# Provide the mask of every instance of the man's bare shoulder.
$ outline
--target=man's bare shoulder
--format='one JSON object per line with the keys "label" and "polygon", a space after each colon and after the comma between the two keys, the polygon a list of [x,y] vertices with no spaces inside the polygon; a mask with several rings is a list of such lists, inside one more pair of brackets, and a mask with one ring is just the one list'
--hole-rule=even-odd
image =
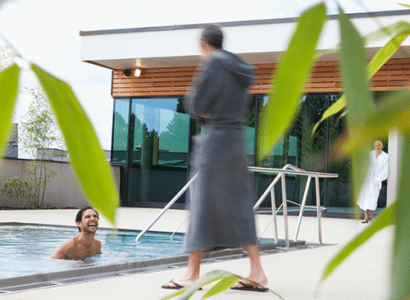
{"label": "man's bare shoulder", "polygon": [[70,253],[74,251],[78,243],[78,235],[77,235],[66,241],[61,244],[57,249],[49,258],[56,259],[64,259],[69,256]]}
{"label": "man's bare shoulder", "polygon": [[68,250],[68,249],[72,249],[76,247],[77,246],[79,242],[79,238],[77,234],[76,236],[73,237],[68,240],[67,240],[61,244],[63,245],[59,246],[62,247]]}

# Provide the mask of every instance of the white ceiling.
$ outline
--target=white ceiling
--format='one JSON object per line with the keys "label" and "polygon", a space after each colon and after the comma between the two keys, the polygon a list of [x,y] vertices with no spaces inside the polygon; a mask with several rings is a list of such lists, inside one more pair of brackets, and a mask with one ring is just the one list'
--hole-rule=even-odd
{"label": "white ceiling", "polygon": [[[91,32],[81,32],[81,57],[83,61],[99,65],[103,67],[115,70],[142,68],[184,67],[197,66],[200,60],[199,55],[199,36],[203,25],[188,25],[117,30],[110,30]],[[281,53],[286,50],[290,38],[295,28],[295,23],[290,19],[267,20],[221,23],[225,34],[224,48],[239,55],[248,62],[254,64],[276,63],[280,57]],[[323,51],[337,48],[339,43],[338,24],[337,20],[332,19],[327,21],[317,48]],[[353,22],[361,34],[365,35],[376,30],[378,26],[373,18],[351,15]],[[403,20],[410,23],[410,9],[405,13],[395,14],[391,12],[377,16],[377,21],[386,26]],[[369,60],[389,39],[383,39],[371,43],[367,47]],[[410,38],[403,42],[401,51],[396,52],[393,58],[410,58]],[[338,61],[338,52],[320,56],[319,61]]]}

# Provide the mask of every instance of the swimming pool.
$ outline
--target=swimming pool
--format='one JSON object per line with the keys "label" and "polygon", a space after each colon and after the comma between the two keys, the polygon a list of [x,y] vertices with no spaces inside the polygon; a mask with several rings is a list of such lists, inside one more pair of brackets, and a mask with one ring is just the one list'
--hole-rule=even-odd
{"label": "swimming pool", "polygon": [[[102,254],[83,261],[53,260],[47,258],[65,241],[79,233],[77,227],[14,223],[5,224],[0,223],[0,294],[41,287],[66,284],[74,282],[135,273],[139,272],[156,271],[186,265],[188,256],[183,253],[182,245],[184,234],[176,233],[171,240],[171,233],[161,232],[147,232],[138,243],[134,240],[140,231],[126,230],[117,230],[99,228],[95,236],[102,242]],[[216,260],[237,258],[244,257],[243,248],[237,248],[209,252],[204,254],[204,262],[211,262]],[[275,245],[271,239],[263,239],[260,244],[261,250],[274,249],[280,245]],[[304,245],[304,241],[291,242],[291,246]]]}
{"label": "swimming pool", "polygon": [[63,227],[15,224],[0,226],[0,279],[19,276],[23,276],[35,274],[68,270],[76,268],[126,263],[134,261],[138,261],[182,255],[182,246],[183,234],[176,234],[170,240],[170,234],[158,232],[149,232],[137,243],[134,241],[138,232],[120,230],[117,232],[107,229],[99,229],[96,234],[96,238],[100,240],[102,244],[102,254],[83,261],[55,260],[46,259],[64,242],[79,233],[77,227]]}

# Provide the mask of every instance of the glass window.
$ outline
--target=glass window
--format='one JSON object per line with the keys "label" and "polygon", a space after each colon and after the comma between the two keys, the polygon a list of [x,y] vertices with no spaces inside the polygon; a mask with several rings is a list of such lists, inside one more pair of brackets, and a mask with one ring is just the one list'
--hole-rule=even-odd
{"label": "glass window", "polygon": [[[327,205],[334,208],[339,207],[357,207],[356,202],[352,197],[351,170],[351,158],[346,158],[341,161],[336,161],[333,157],[329,155],[329,173],[338,173],[338,179],[328,179],[328,198]],[[342,115],[343,111],[327,119],[329,130],[329,142],[330,146],[335,145],[337,141],[337,139],[346,134],[347,124],[346,115]],[[387,181],[383,181],[378,200],[378,207],[381,208],[386,206],[386,201]],[[373,95],[376,103],[380,102],[386,94],[386,92],[377,92]],[[330,98],[330,104],[334,103],[339,99],[339,95],[333,93]],[[383,151],[387,152],[388,139],[382,140],[384,146]]]}
{"label": "glass window", "polygon": [[[132,99],[130,127],[130,142],[132,146],[132,165],[129,171],[128,177],[129,183],[129,191],[128,202],[134,203],[151,202],[169,202],[186,183],[188,162],[189,128],[189,116],[185,113],[182,103],[182,97],[177,98],[144,98]],[[185,194],[178,202],[185,202]]]}
{"label": "glass window", "polygon": [[132,113],[133,149],[133,163],[143,163],[147,165],[158,165],[187,168],[189,136],[189,116],[185,112],[182,105],[182,98],[165,98],[161,99],[133,99],[132,106]]}
{"label": "glass window", "polygon": [[126,163],[127,147],[128,134],[129,112],[129,99],[115,99],[114,106],[113,136],[112,149],[112,163]]}
{"label": "glass window", "polygon": [[[325,171],[326,165],[326,141],[327,131],[326,122],[318,127],[316,134],[311,139],[311,134],[314,126],[321,117],[328,106],[328,94],[309,94],[302,97],[300,101],[301,107],[289,129],[285,133],[278,141],[269,154],[261,162],[260,166],[271,168],[283,168],[286,164],[291,164],[302,169],[312,171]],[[303,195],[307,178],[303,176],[287,175],[287,196],[289,200],[300,203]],[[256,177],[256,189],[258,198],[261,195],[277,175],[264,174],[258,173]],[[281,185],[277,184],[275,188],[276,203],[277,207],[282,203],[281,189]],[[315,203],[314,190],[311,185],[309,195],[307,200],[307,204],[311,204]],[[262,108],[267,104],[268,96],[262,98]],[[270,206],[270,201],[266,200],[264,206]],[[321,191],[323,194],[323,187]]]}
{"label": "glass window", "polygon": [[[126,199],[123,204],[128,205],[144,202],[168,202],[183,187],[187,180],[190,134],[195,134],[201,131],[197,121],[191,120],[184,110],[181,97],[115,99],[113,129],[112,162],[125,164],[129,163],[124,181],[128,189]],[[273,168],[281,168],[287,164],[291,164],[305,170],[334,173],[340,176],[336,179],[321,179],[321,201],[327,207],[351,207],[350,159],[336,162],[329,154],[331,148],[346,129],[346,120],[340,113],[323,121],[312,138],[313,126],[318,122],[328,107],[339,99],[340,95],[336,93],[325,93],[323,94],[306,94],[300,100],[301,107],[288,130],[258,166]],[[264,95],[253,95],[245,126],[247,141],[248,165],[256,165],[255,152],[257,150],[257,127],[261,113],[269,98]],[[302,199],[306,183],[306,177],[287,175],[287,196],[289,200],[299,203]],[[274,175],[257,173],[254,177],[255,191],[255,198],[259,197],[273,180]],[[316,200],[313,181],[307,201],[307,205],[314,205]],[[282,204],[281,193],[281,184],[275,186],[276,206]],[[386,182],[384,182],[379,201],[379,207],[385,206]],[[269,206],[271,202],[267,199],[262,206]],[[376,92],[376,103],[382,94]],[[387,149],[387,141],[383,140],[385,152]],[[177,202],[184,203],[185,195]],[[131,151],[127,157],[127,150]]]}
{"label": "glass window", "polygon": [[246,143],[248,165],[253,166],[255,165],[255,152],[256,126],[256,122],[258,107],[258,97],[256,96],[251,99],[250,108],[247,118],[245,122],[245,127],[246,138],[247,145]]}
{"label": "glass window", "polygon": [[[333,156],[329,155],[329,165],[328,172],[338,174],[338,179],[331,179],[327,180],[328,200],[327,206],[336,207],[346,207],[351,205],[350,201],[351,191],[350,177],[351,163],[349,158],[347,158],[342,161],[336,161]],[[328,124],[329,141],[330,147],[336,143],[338,138],[344,134],[346,129],[346,116],[342,117],[342,112],[339,113],[329,118],[324,122]],[[330,97],[330,105],[334,103],[339,99],[339,95],[333,93]]]}

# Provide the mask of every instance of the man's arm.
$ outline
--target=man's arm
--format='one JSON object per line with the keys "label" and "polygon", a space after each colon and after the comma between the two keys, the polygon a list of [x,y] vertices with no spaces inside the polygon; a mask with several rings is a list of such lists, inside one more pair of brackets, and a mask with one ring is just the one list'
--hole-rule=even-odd
{"label": "man's arm", "polygon": [[219,72],[218,72],[221,67],[220,63],[217,59],[213,58],[206,65],[197,83],[193,90],[193,94],[187,95],[185,98],[185,104],[188,111],[192,117],[199,118],[203,117],[208,118],[210,117],[210,111],[211,107],[214,103],[219,94],[220,87]]}
{"label": "man's arm", "polygon": [[378,179],[380,182],[385,180],[388,179],[388,154],[385,154],[383,158],[385,159],[382,162],[382,166],[380,174],[378,175]]}
{"label": "man's arm", "polygon": [[65,242],[57,248],[57,249],[53,254],[48,257],[51,259],[65,259],[72,250],[74,246],[74,244],[71,239]]}
{"label": "man's arm", "polygon": [[101,242],[98,240],[96,240],[97,246],[97,254],[102,254],[101,247]]}

